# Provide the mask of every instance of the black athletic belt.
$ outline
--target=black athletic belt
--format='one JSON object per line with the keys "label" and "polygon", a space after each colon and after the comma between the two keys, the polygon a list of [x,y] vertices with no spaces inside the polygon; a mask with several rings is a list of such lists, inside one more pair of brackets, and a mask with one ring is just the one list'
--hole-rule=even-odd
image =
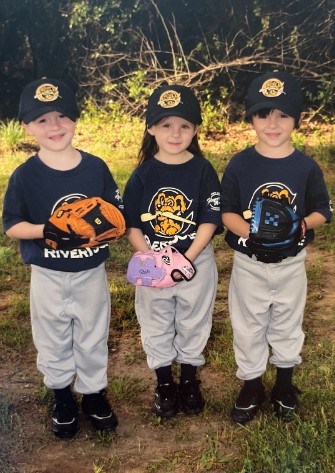
{"label": "black athletic belt", "polygon": [[287,256],[275,253],[269,252],[270,253],[263,252],[265,253],[260,253],[254,254],[256,253],[249,254],[247,255],[251,258],[264,263],[278,263],[287,258]]}

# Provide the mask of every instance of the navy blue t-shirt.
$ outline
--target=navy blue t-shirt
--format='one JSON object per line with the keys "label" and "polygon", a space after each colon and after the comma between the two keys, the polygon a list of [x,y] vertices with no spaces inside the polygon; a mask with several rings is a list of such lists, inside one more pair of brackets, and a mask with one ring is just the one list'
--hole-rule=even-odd
{"label": "navy blue t-shirt", "polygon": [[[80,150],[82,159],[75,168],[65,171],[55,170],[43,163],[37,154],[28,159],[15,170],[10,178],[4,200],[3,217],[4,232],[20,222],[26,221],[35,224],[44,224],[56,208],[66,202],[72,202],[79,198],[100,197],[116,206],[123,214],[123,202],[116,184],[108,167],[102,159]],[[109,248],[108,244],[93,248],[82,248],[70,250],[54,250],[45,245],[43,238],[36,240],[20,240],[20,248],[24,262],[55,270],[77,272],[96,267],[109,257]]]}
{"label": "navy blue t-shirt", "polygon": [[218,232],[222,231],[222,225],[220,209],[220,183],[217,175],[211,163],[201,156],[194,156],[184,164],[169,164],[163,163],[155,158],[146,161],[135,170],[126,184],[123,198],[125,205],[127,227],[132,227],[141,229],[150,248],[157,251],[169,244],[180,250],[186,251],[194,240],[198,226],[203,223],[212,223],[218,226]]}
{"label": "navy blue t-shirt", "polygon": [[[231,159],[226,168],[221,182],[222,190],[222,213],[237,213],[250,222],[250,210],[256,197],[263,195],[279,198],[286,197],[296,213],[303,218],[313,212],[317,212],[323,215],[329,223],[332,216],[332,207],[321,169],[313,159],[297,150],[287,157],[276,159],[268,158],[259,154],[253,146],[237,154]],[[228,231],[225,238],[228,244],[234,249],[244,253],[251,252],[246,246],[246,240]],[[308,230],[304,239],[300,241],[296,248],[282,251],[283,254],[289,256],[294,255],[314,239],[314,230]]]}

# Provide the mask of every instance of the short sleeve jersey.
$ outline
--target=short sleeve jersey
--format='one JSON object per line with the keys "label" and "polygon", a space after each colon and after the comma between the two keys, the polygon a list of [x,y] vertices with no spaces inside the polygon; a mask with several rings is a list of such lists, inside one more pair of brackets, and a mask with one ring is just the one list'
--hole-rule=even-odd
{"label": "short sleeve jersey", "polygon": [[[294,211],[302,218],[313,212],[318,212],[324,216],[328,223],[332,218],[332,207],[321,169],[313,159],[297,150],[287,157],[278,159],[267,158],[259,154],[253,146],[235,155],[227,165],[221,182],[222,190],[222,213],[237,213],[250,222],[250,211],[256,197],[263,195],[279,198],[282,196],[287,198]],[[244,253],[251,251],[246,246],[246,240],[228,231],[225,238],[228,244],[234,249]],[[295,248],[284,251],[285,256],[294,255],[314,239],[314,230],[308,230],[305,237]]]}
{"label": "short sleeve jersey", "polygon": [[212,223],[218,226],[218,233],[222,227],[220,209],[220,184],[217,174],[209,161],[199,156],[195,156],[185,163],[176,165],[166,164],[161,162],[155,158],[146,161],[135,170],[126,184],[124,195],[127,227],[133,227],[141,229],[151,250],[158,251],[169,244],[180,250],[187,250],[194,240],[198,226],[204,223]]}
{"label": "short sleeve jersey", "polygon": [[[56,208],[66,202],[71,202],[80,198],[99,197],[117,206],[123,213],[123,203],[120,193],[107,165],[102,159],[85,152],[81,151],[82,161],[73,169],[66,171],[61,171],[53,169],[44,164],[37,154],[28,159],[15,170],[10,178],[4,199],[3,218],[3,226],[5,231],[24,220],[34,224],[44,224]],[[94,248],[81,248],[70,250],[54,250],[46,246],[43,239],[35,240],[20,240],[20,247],[24,263],[33,264],[55,270],[74,272],[90,269],[99,265],[109,256],[109,248],[107,244]]]}

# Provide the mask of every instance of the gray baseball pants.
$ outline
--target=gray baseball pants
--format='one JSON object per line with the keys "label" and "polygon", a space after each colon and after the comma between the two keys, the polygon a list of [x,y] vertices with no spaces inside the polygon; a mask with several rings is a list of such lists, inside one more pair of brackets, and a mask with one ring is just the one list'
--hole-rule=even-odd
{"label": "gray baseball pants", "polygon": [[272,355],[269,360],[271,364],[284,369],[302,363],[300,354],[304,340],[304,333],[302,329],[302,324],[307,292],[307,281],[305,265],[306,250],[302,250],[297,256],[287,258],[278,263],[264,263],[256,261],[239,252],[235,251],[232,271],[229,288],[229,309],[233,332],[235,357],[238,366],[237,377],[243,380],[253,379],[259,377],[265,372],[269,356],[269,345],[272,350]]}
{"label": "gray baseball pants", "polygon": [[109,327],[111,308],[109,290],[104,263],[95,268],[79,272],[64,272],[51,270],[34,265],[31,266],[31,282],[30,297],[32,332],[35,346],[38,352],[37,361],[37,367],[44,376],[44,384],[51,389],[60,389],[66,387],[75,379],[74,389],[80,393],[87,394],[97,392],[107,386],[108,347]]}
{"label": "gray baseball pants", "polygon": [[212,246],[208,245],[196,259],[195,264],[197,272],[194,278],[190,282],[182,281],[172,287],[162,289],[158,288],[140,286],[136,286],[135,307],[137,316],[141,329],[141,336],[143,347],[146,353],[148,366],[152,370],[169,365],[174,361],[197,366],[203,365],[205,361],[202,353],[208,340],[212,324],[212,318],[217,288],[217,270]]}

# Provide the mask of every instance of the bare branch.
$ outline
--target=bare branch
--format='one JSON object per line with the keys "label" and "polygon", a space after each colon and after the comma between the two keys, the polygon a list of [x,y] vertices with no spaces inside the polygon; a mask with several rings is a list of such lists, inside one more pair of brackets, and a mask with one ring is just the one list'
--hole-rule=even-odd
{"label": "bare branch", "polygon": [[[200,53],[195,48],[186,54],[177,30],[175,16],[168,22],[159,9],[155,0],[149,0],[155,11],[167,39],[169,50],[162,50],[155,45],[153,38],[148,38],[140,29],[126,31],[138,46],[137,50],[129,53],[106,50],[102,47],[86,51],[85,59],[86,79],[84,85],[89,95],[98,84],[106,88],[108,98],[122,103],[123,109],[129,113],[138,113],[144,105],[148,91],[159,86],[165,81],[190,85],[200,91],[210,86],[213,81],[223,72],[233,87],[235,76],[243,72],[268,69],[286,69],[310,81],[333,80],[335,64],[334,59],[316,53],[315,45],[320,44],[323,52],[327,50],[327,39],[331,34],[331,29],[334,25],[334,11],[329,11],[328,22],[322,23],[324,16],[319,21],[315,10],[301,19],[301,12],[293,9],[299,4],[298,0],[291,1],[284,12],[274,12],[262,19],[264,26],[253,34],[247,15],[243,27],[216,49],[218,58],[211,55],[204,35],[204,46],[211,61],[205,64]],[[136,99],[129,98],[129,86],[140,70],[143,72],[142,81],[143,94]],[[321,39],[320,32],[328,28],[329,32]],[[104,93],[101,91],[101,102],[106,103]],[[288,31],[287,20],[293,25],[291,31]],[[324,0],[318,3],[317,10],[324,4]],[[318,36],[318,41],[315,40],[314,30]],[[287,13],[292,6],[293,13]],[[118,86],[110,88],[111,83]],[[311,30],[311,23],[315,28]]]}

